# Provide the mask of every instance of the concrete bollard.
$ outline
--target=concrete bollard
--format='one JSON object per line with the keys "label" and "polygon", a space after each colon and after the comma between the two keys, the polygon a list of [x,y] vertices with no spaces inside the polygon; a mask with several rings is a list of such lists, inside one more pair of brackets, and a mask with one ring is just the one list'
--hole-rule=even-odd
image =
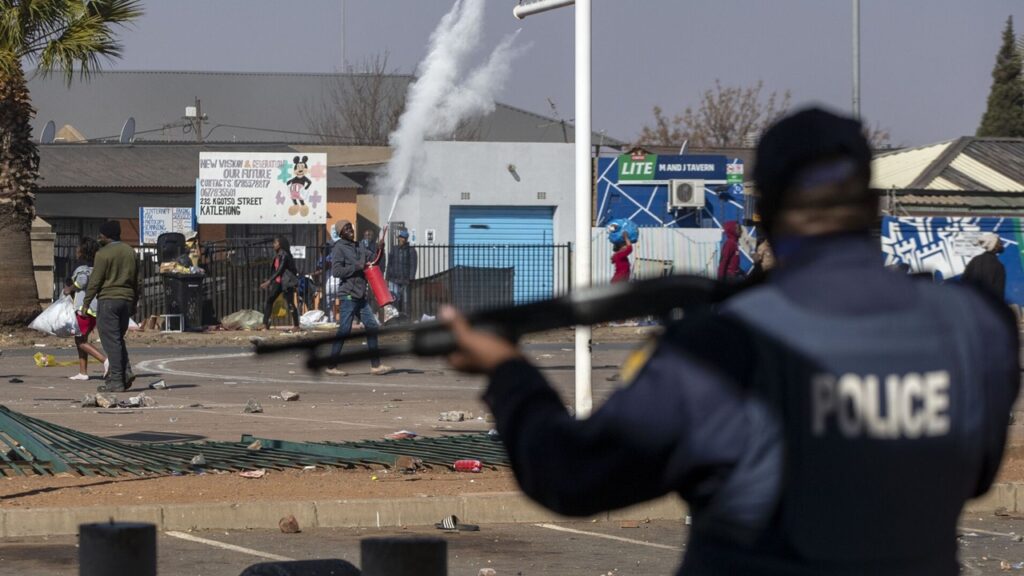
{"label": "concrete bollard", "polygon": [[423,537],[401,538],[382,537],[384,538],[366,538],[361,541],[361,562],[362,576],[447,576],[447,542],[441,538]]}
{"label": "concrete bollard", "polygon": [[79,576],[156,576],[156,534],[155,525],[146,523],[116,523],[112,521],[107,523],[81,524],[79,530]]}

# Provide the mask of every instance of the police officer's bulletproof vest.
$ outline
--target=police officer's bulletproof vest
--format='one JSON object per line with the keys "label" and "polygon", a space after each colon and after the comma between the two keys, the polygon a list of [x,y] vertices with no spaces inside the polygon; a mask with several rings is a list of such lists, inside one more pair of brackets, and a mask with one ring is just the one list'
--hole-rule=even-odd
{"label": "police officer's bulletproof vest", "polygon": [[968,378],[981,373],[977,364],[985,338],[971,320],[970,304],[962,294],[926,283],[917,283],[918,303],[905,310],[868,315],[829,315],[799,307],[773,286],[758,288],[729,302],[725,311],[750,327],[757,368],[752,392],[763,397],[781,417],[786,445],[785,479],[775,520],[763,540],[769,548],[825,566],[833,562],[891,567],[907,560],[918,569],[922,560],[943,572],[955,567],[955,524],[963,502],[974,494],[978,481],[978,438],[982,413],[977,384]]}

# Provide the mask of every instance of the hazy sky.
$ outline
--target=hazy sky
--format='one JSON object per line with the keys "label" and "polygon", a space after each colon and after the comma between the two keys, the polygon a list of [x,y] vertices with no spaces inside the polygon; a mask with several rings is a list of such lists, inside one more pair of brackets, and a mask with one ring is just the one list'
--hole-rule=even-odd
{"label": "hazy sky", "polygon": [[[791,90],[794,104],[820,103],[849,110],[851,98],[851,1],[845,0],[593,0],[593,127],[620,139],[631,140],[651,117],[651,107],[657,103],[670,113],[680,112],[719,77],[726,84],[747,85],[763,79],[767,90]],[[343,69],[343,56],[353,65],[388,50],[391,64],[401,72],[412,72],[423,55],[428,36],[451,3],[444,0],[172,0],[145,1],[146,16],[124,34],[125,56],[108,68],[126,70],[191,70],[327,72]],[[1013,14],[1019,32],[1024,26],[1024,0],[862,0],[862,110],[866,119],[891,131],[894,144],[915,145],[974,133],[985,106],[995,57],[1006,16]],[[500,101],[548,115],[550,97],[566,119],[573,116],[573,8],[563,9],[517,21],[510,15],[515,0],[487,0],[486,47],[493,46],[503,35],[521,27],[520,41],[533,46],[515,65],[510,83]]]}

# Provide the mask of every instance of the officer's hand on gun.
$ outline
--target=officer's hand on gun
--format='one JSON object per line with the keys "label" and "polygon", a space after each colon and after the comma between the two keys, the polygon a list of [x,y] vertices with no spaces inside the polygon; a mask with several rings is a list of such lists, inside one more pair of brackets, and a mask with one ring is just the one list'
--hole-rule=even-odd
{"label": "officer's hand on gun", "polygon": [[492,372],[499,366],[509,360],[519,358],[521,355],[517,347],[506,339],[486,331],[473,329],[462,314],[451,306],[443,306],[439,312],[439,319],[449,325],[458,348],[455,352],[448,356],[449,363],[455,368],[464,372],[486,374]]}

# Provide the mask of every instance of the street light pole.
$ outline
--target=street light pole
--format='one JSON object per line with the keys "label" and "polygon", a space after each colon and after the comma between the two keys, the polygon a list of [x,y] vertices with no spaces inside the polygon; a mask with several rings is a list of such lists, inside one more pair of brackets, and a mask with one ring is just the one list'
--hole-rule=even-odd
{"label": "street light pole", "polygon": [[859,119],[861,115],[860,96],[860,0],[852,0],[852,56],[853,60],[852,107],[853,116]]}
{"label": "street light pole", "polygon": [[[575,4],[575,188],[575,249],[573,261],[573,290],[585,289],[591,285],[591,237],[592,207],[591,202],[593,173],[591,151],[592,135],[591,84],[591,0],[540,0],[536,2],[517,5],[512,12],[517,19],[542,12]],[[577,326],[575,330],[575,407],[576,417],[582,419],[589,416],[593,408],[591,374],[592,367],[591,326]]]}
{"label": "street light pole", "polygon": [[[591,142],[592,138],[591,85],[591,0],[577,0],[575,6],[575,204],[576,248],[574,278],[574,288],[578,290],[588,288],[591,283],[591,263],[592,181]],[[593,407],[591,378],[592,362],[591,348],[592,342],[591,326],[576,326],[575,339],[575,399],[576,417],[582,419],[589,416]]]}

